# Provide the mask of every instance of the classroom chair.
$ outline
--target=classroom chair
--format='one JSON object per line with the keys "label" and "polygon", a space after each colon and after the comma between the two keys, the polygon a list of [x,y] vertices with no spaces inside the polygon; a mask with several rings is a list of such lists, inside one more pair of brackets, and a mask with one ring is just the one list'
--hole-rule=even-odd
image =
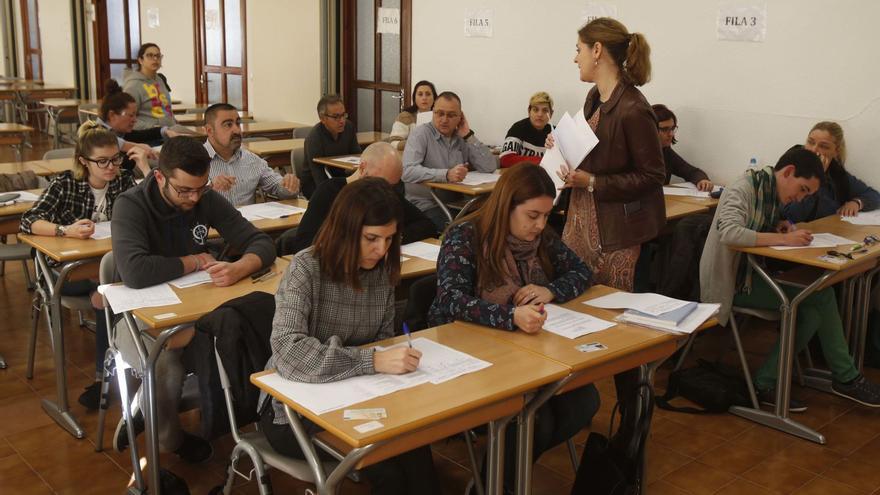
{"label": "classroom chair", "polygon": [[310,177],[311,172],[307,167],[304,156],[304,147],[297,147],[291,151],[291,165],[296,176],[302,180],[305,177]]}
{"label": "classroom chair", "polygon": [[13,243],[7,243],[7,236],[0,236],[0,276],[5,276],[5,263],[8,261],[21,261],[24,275],[25,275],[27,287],[29,290],[34,288],[34,283],[31,277],[30,270],[27,262],[31,257],[31,250],[30,246],[21,242]]}
{"label": "classroom chair", "polygon": [[292,132],[292,137],[295,139],[303,139],[307,137],[310,132],[312,128],[310,127],[297,127]]}
{"label": "classroom chair", "polygon": [[81,103],[78,108],[78,112],[79,124],[81,125],[87,121],[97,119],[94,115],[89,113],[88,111],[97,111],[99,108],[99,104],[95,103]]}
{"label": "classroom chair", "polygon": [[75,148],[70,147],[68,148],[61,148],[49,150],[44,153],[42,159],[45,160],[49,160],[67,158],[73,158],[75,155]]}

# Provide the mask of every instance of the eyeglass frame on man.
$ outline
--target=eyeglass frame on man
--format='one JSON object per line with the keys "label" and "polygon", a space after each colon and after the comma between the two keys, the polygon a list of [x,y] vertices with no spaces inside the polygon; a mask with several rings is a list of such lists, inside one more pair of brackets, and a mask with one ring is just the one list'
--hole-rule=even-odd
{"label": "eyeglass frame on man", "polygon": [[671,127],[666,127],[658,126],[658,131],[662,133],[674,133],[678,130],[678,125],[675,125]]}
{"label": "eyeglass frame on man", "polygon": [[346,112],[347,113],[337,114],[332,114],[322,113],[323,116],[333,120],[339,121],[340,120],[347,120],[349,116],[350,115]]}
{"label": "eyeglass frame on man", "polygon": [[205,185],[197,189],[188,189],[183,191],[179,190],[176,186],[172,184],[167,177],[165,181],[167,186],[174,190],[176,194],[180,197],[190,197],[194,194],[199,198],[206,193],[212,188],[211,180],[209,179],[205,184]]}

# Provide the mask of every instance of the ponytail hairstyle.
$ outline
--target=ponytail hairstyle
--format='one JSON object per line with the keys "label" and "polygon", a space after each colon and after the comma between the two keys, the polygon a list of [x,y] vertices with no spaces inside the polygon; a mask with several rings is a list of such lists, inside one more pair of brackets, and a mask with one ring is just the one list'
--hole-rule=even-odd
{"label": "ponytail hairstyle", "polygon": [[811,128],[810,133],[816,130],[828,132],[835,144],[837,149],[837,157],[831,160],[827,172],[837,197],[842,203],[852,199],[849,187],[848,175],[845,169],[846,153],[846,144],[842,127],[838,123],[829,121],[823,121],[817,123]]}
{"label": "ponytail hairstyle", "polygon": [[651,80],[650,47],[642,33],[629,33],[626,27],[618,21],[612,18],[602,17],[593,20],[581,28],[578,32],[581,42],[592,47],[597,42],[601,43],[618,67],[623,81],[636,86],[642,86]]}
{"label": "ponytail hairstyle", "polygon": [[105,83],[105,95],[102,100],[99,112],[101,119],[106,122],[109,122],[109,114],[111,111],[117,114],[121,114],[131,103],[136,103],[134,97],[129,94],[124,92],[115,79],[108,79]]}
{"label": "ponytail hairstyle", "polygon": [[118,143],[117,136],[105,128],[95,121],[87,121],[78,128],[75,150],[73,174],[75,179],[79,180],[88,178],[88,169],[80,160],[80,158],[89,158],[95,148],[112,146],[118,148]]}

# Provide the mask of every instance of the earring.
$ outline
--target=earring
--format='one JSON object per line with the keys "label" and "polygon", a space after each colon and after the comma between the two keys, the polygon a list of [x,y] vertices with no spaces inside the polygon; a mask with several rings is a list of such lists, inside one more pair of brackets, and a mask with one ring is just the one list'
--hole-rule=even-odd
{"label": "earring", "polygon": [[598,66],[598,59],[596,59],[594,63],[595,66]]}

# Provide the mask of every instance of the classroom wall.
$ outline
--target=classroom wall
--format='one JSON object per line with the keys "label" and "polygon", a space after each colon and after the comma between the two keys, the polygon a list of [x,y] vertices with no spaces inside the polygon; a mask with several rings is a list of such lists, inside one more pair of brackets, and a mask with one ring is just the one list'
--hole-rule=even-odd
{"label": "classroom wall", "polygon": [[[193,27],[193,3],[185,0],[140,0],[141,41],[156,43],[164,55],[161,71],[167,78],[172,90],[172,97],[188,103],[195,102],[195,65]],[[160,24],[156,27],[150,27],[148,20],[149,9],[157,9]]]}
{"label": "classroom wall", "polygon": [[[603,3],[617,6],[619,18],[630,30],[644,33],[652,47],[653,80],[642,89],[651,103],[666,103],[679,116],[678,152],[717,181],[729,182],[756,156],[760,163],[772,164],[791,144],[802,143],[812,124],[820,120],[836,120],[844,126],[849,152],[848,169],[880,188],[880,166],[871,146],[880,133],[880,64],[876,64],[880,36],[873,21],[880,16],[880,2],[799,0],[767,1],[768,25],[765,43],[720,41],[716,39],[717,1],[681,0],[675,2],[609,1]],[[588,1],[556,0],[551,3],[520,0],[443,1],[413,0],[412,80],[431,79],[442,90],[454,90],[462,97],[467,118],[484,143],[501,144],[509,125],[526,116],[528,97],[537,90],[548,90],[556,101],[556,121],[564,111],[577,112],[591,84],[579,82],[577,66],[573,62],[577,30],[582,24],[582,12]],[[494,8],[494,38],[464,38],[463,31],[465,8]]]}

